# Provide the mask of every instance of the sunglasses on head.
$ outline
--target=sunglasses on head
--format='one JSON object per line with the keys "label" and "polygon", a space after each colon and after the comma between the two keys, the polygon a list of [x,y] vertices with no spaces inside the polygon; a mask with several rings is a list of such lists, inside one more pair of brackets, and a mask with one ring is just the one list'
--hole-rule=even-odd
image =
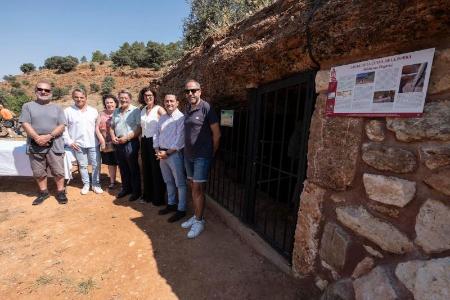
{"label": "sunglasses on head", "polygon": [[201,89],[186,89],[183,91],[187,94],[191,93],[192,91],[193,94],[200,90]]}
{"label": "sunglasses on head", "polygon": [[51,89],[37,88],[36,87],[36,91],[40,92],[44,92],[49,93],[51,92]]}

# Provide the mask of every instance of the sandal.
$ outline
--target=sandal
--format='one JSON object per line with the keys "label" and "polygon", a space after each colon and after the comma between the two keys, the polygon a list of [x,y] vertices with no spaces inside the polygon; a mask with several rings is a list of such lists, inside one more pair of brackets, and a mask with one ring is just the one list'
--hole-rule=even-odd
{"label": "sandal", "polygon": [[111,183],[110,183],[108,187],[110,189],[114,189],[116,186],[115,182]]}

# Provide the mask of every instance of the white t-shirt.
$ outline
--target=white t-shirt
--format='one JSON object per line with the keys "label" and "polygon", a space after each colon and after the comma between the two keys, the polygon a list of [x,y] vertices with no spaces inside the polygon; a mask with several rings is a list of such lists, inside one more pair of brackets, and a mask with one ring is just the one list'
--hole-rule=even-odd
{"label": "white t-shirt", "polygon": [[158,111],[160,107],[159,105],[154,105],[154,106],[147,115],[147,107],[142,108],[141,113],[141,119],[142,137],[146,137],[148,138],[152,137],[156,134],[158,121],[159,119]]}
{"label": "white t-shirt", "polygon": [[96,147],[98,144],[98,142],[95,131],[96,126],[96,122],[98,115],[98,111],[94,108],[88,105],[85,110],[80,110],[77,106],[73,105],[74,106],[67,107],[64,111],[65,116],[67,121],[67,125],[65,131],[63,135],[65,144],[70,145],[76,143],[79,147],[86,148]]}

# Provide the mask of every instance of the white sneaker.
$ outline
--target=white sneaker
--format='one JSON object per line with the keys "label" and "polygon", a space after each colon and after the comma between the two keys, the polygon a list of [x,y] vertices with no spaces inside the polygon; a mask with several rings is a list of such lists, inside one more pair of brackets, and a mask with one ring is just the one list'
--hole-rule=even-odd
{"label": "white sneaker", "polygon": [[84,185],[80,192],[83,196],[84,195],[88,194],[90,187],[87,183],[86,185]]}
{"label": "white sneaker", "polygon": [[92,189],[94,192],[94,193],[99,194],[103,193],[103,191],[100,186],[93,186]]}
{"label": "white sneaker", "polygon": [[196,219],[195,220],[190,230],[187,235],[187,237],[191,239],[197,237],[204,229],[205,225],[205,221],[203,220],[200,221]]}
{"label": "white sneaker", "polygon": [[186,221],[181,224],[181,227],[185,229],[187,229],[191,227],[196,219],[195,216],[195,215],[193,216]]}

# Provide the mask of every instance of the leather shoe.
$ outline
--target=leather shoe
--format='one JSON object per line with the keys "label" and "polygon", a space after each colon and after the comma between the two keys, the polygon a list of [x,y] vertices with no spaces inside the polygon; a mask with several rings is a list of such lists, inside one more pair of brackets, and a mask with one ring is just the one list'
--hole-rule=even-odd
{"label": "leather shoe", "polygon": [[141,198],[140,197],[139,195],[132,194],[129,198],[128,200],[131,202],[135,201]]}
{"label": "leather shoe", "polygon": [[66,195],[65,191],[59,191],[56,196],[56,200],[57,200],[59,204],[66,204],[68,201],[68,199]]}
{"label": "leather shoe", "polygon": [[131,192],[123,190],[122,190],[117,194],[117,198],[121,198],[126,196],[130,194],[131,194]]}
{"label": "leather shoe", "polygon": [[39,193],[37,198],[32,202],[32,205],[38,205],[42,203],[48,198],[49,198],[49,194],[48,191],[44,191],[46,192],[41,192]]}
{"label": "leather shoe", "polygon": [[173,205],[167,205],[166,208],[159,210],[158,214],[161,215],[165,215],[171,212],[177,211],[177,205],[175,204]]}
{"label": "leather shoe", "polygon": [[174,222],[178,221],[186,216],[186,212],[185,211],[181,211],[177,210],[176,213],[171,216],[168,220],[169,223],[174,223]]}

